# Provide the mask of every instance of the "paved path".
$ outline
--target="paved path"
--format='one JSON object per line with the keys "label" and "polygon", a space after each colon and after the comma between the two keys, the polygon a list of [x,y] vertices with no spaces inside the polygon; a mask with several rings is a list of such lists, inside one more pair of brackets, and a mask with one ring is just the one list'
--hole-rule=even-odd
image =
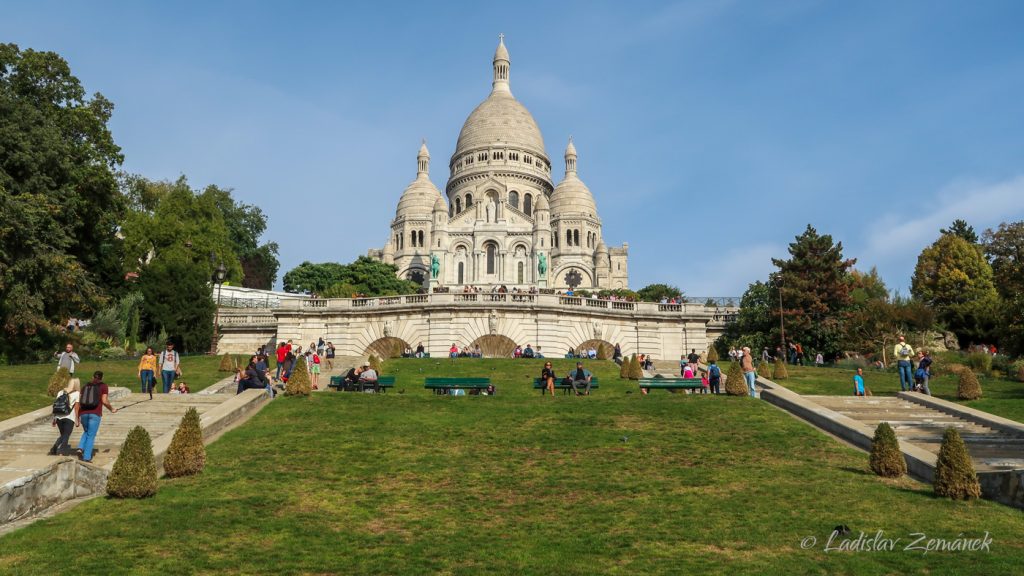
{"label": "paved path", "polygon": [[807,395],[806,399],[865,424],[873,429],[882,421],[888,422],[894,429],[900,442],[908,442],[938,455],[944,431],[949,427],[955,427],[963,438],[977,471],[1002,470],[1024,468],[1024,436],[996,429],[925,406],[894,397],[815,396]]}

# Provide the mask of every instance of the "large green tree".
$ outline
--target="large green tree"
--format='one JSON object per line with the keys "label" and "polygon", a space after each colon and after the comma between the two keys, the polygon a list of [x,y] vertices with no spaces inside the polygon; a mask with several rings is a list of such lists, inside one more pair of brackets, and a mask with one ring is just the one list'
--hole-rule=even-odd
{"label": "large green tree", "polygon": [[154,334],[162,330],[178,342],[181,352],[201,352],[209,349],[212,337],[215,305],[211,296],[210,276],[204,266],[200,266],[188,259],[186,254],[179,252],[170,254],[155,260],[143,268],[139,278],[139,287],[143,295],[142,311]]}
{"label": "large green tree", "polygon": [[260,207],[236,201],[231,194],[231,190],[222,189],[212,185],[203,190],[202,196],[209,196],[222,213],[234,251],[240,262],[243,270],[242,286],[270,290],[276,280],[279,264],[277,256],[279,248],[277,242],[266,242],[261,244],[260,240],[267,227],[267,217]]}
{"label": "large green tree", "polygon": [[1001,223],[996,230],[986,230],[983,235],[983,246],[992,268],[994,283],[1002,301],[998,313],[999,339],[1002,347],[1015,354],[1024,354],[1024,221],[1009,223]]}
{"label": "large green tree", "polygon": [[357,260],[347,265],[332,263],[313,264],[307,261],[285,274],[283,280],[285,290],[292,292],[308,292],[327,297],[349,297],[356,293],[372,296],[383,296],[415,293],[421,286],[417,283],[398,278],[395,266],[383,263],[361,255]]}
{"label": "large green tree", "polygon": [[998,297],[993,280],[993,270],[983,254],[980,246],[970,243],[959,235],[946,233],[920,254],[912,279],[911,294],[935,310],[938,320],[957,335],[961,345],[976,342],[989,341],[993,335],[998,303]]}
{"label": "large green tree", "polygon": [[841,242],[835,243],[830,235],[820,235],[813,226],[808,225],[805,231],[789,245],[790,259],[772,259],[779,270],[773,277],[773,283],[782,293],[782,314],[784,319],[787,340],[799,342],[806,351],[819,351],[828,356],[839,351],[849,315],[848,309],[852,301],[850,284],[847,278],[850,269],[857,259],[845,259]]}
{"label": "large green tree", "polygon": [[116,228],[125,206],[117,186],[115,170],[123,158],[107,126],[114,105],[99,93],[89,97],[65,60],[55,53],[20,49],[15,44],[0,44],[0,324],[4,332],[3,350],[17,356],[16,347],[27,345],[31,336],[48,330],[68,317],[92,310],[103,300],[106,285],[121,282]]}
{"label": "large green tree", "polygon": [[756,281],[750,285],[741,298],[739,311],[736,320],[726,325],[725,334],[715,345],[723,357],[730,348],[748,346],[756,352],[771,344],[771,335],[776,332],[778,319],[777,312],[773,312],[773,307],[777,307],[777,292],[767,283]]}
{"label": "large green tree", "polygon": [[637,291],[637,295],[641,300],[649,302],[658,302],[664,299],[671,299],[673,298],[680,299],[683,295],[680,289],[676,286],[658,283],[660,284],[651,284],[642,288]]}
{"label": "large green tree", "polygon": [[980,241],[974,228],[963,219],[955,219],[949,228],[940,230],[940,235],[945,235],[947,234],[957,236],[972,244],[976,244]]}

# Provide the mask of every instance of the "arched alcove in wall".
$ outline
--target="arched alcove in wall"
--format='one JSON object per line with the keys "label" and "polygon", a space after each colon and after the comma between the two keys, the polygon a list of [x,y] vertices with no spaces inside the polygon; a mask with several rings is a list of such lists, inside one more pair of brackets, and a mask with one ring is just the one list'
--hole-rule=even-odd
{"label": "arched alcove in wall", "polygon": [[478,338],[472,343],[472,346],[479,346],[484,357],[491,358],[507,358],[512,356],[516,345],[515,341],[503,335],[486,335]]}
{"label": "arched alcove in wall", "polygon": [[593,348],[597,351],[597,358],[603,360],[612,358],[614,351],[614,345],[606,341],[597,339],[592,339],[584,342],[575,348],[577,355],[581,355],[581,351]]}
{"label": "arched alcove in wall", "polygon": [[367,357],[372,354],[380,358],[391,358],[400,357],[409,344],[401,338],[393,337],[383,337],[371,343],[363,353]]}

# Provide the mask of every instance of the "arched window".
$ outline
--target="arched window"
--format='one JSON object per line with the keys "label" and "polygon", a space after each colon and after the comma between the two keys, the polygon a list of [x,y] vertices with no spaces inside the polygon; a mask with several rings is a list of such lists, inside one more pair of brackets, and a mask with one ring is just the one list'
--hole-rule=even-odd
{"label": "arched window", "polygon": [[572,231],[570,230],[566,230],[566,245],[567,247],[572,246]]}
{"label": "arched window", "polygon": [[465,208],[468,210],[473,204],[473,199],[471,194],[466,194],[465,199]]}
{"label": "arched window", "polygon": [[496,266],[496,245],[492,243],[488,243],[486,246],[486,274],[495,274]]}
{"label": "arched window", "polygon": [[523,204],[523,211],[527,216],[532,215],[532,208],[533,210],[532,203],[533,199],[531,194],[528,193],[524,195]]}
{"label": "arched window", "polygon": [[417,239],[416,235],[416,231],[410,231],[410,245],[415,248]]}
{"label": "arched window", "polygon": [[455,212],[454,213],[455,205],[451,204],[449,204],[449,205],[449,218],[453,217]]}
{"label": "arched window", "polygon": [[545,244],[544,242],[544,238],[542,236],[540,239],[542,249],[543,248]]}
{"label": "arched window", "polygon": [[515,191],[511,191],[509,194],[509,204],[515,208],[519,210],[519,194]]}
{"label": "arched window", "polygon": [[424,271],[417,269],[409,272],[407,276],[407,279],[421,285],[424,283],[425,278]]}
{"label": "arched window", "polygon": [[456,198],[455,205],[455,210],[456,214],[461,213],[462,211],[462,205],[461,198]]}
{"label": "arched window", "polygon": [[457,284],[461,285],[464,284],[464,262],[459,262],[457,268]]}
{"label": "arched window", "polygon": [[524,281],[525,266],[523,262],[518,262],[518,283],[523,285]]}
{"label": "arched window", "polygon": [[421,229],[419,232],[418,230],[418,245],[421,247],[425,246],[424,241],[424,233]]}
{"label": "arched window", "polygon": [[577,230],[574,230],[573,235],[573,244],[576,246],[580,246],[579,242],[580,236],[578,228]]}

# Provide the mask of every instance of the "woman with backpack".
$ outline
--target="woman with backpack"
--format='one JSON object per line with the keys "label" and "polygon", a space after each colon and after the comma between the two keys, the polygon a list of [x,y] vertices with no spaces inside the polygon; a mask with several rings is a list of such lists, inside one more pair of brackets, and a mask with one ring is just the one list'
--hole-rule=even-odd
{"label": "woman with backpack", "polygon": [[72,377],[68,382],[67,387],[59,392],[53,404],[53,426],[59,429],[60,436],[48,453],[48,455],[56,455],[65,456],[70,455],[71,451],[69,444],[70,437],[75,426],[76,414],[79,406],[80,388],[80,380]]}

